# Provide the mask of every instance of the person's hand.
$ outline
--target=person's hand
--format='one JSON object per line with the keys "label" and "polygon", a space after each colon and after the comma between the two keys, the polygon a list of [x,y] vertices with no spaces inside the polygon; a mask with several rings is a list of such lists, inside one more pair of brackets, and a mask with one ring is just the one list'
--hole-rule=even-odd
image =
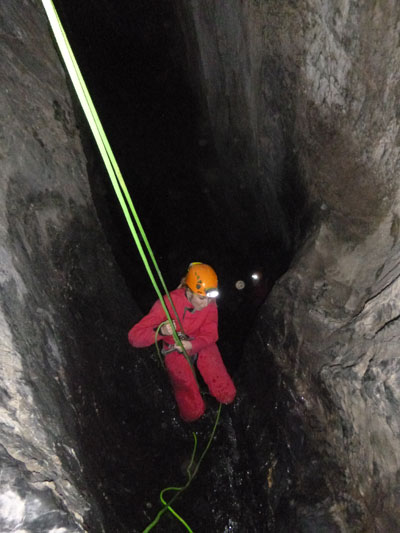
{"label": "person's hand", "polygon": [[[182,344],[186,352],[190,352],[192,348],[192,344],[190,341],[186,340],[181,340]],[[175,346],[174,346],[177,351],[182,353],[183,350],[179,344],[175,344]]]}
{"label": "person's hand", "polygon": [[[161,335],[167,336],[169,335],[173,335],[173,330],[171,325],[168,321],[168,323],[163,325],[160,330]],[[175,328],[176,328],[176,324],[174,320],[173,323]]]}

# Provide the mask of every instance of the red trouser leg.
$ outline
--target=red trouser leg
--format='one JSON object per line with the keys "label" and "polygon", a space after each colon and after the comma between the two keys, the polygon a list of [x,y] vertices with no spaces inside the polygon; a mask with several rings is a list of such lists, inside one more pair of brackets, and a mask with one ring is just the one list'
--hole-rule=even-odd
{"label": "red trouser leg", "polygon": [[197,362],[197,367],[209,389],[210,392],[219,402],[227,404],[233,402],[236,394],[236,389],[231,378],[228,373],[224,364],[218,348],[216,344],[212,344],[199,351]]}
{"label": "red trouser leg", "polygon": [[201,396],[197,382],[190,366],[184,355],[176,351],[166,354],[165,360],[165,364],[173,387],[175,398],[177,402],[181,418],[187,422],[193,421],[201,417],[205,410],[205,405]]}

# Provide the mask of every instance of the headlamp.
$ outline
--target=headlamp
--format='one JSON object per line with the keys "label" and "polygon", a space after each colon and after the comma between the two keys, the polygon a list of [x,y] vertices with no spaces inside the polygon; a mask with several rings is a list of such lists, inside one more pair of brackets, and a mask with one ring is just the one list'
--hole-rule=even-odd
{"label": "headlamp", "polygon": [[207,297],[211,298],[215,298],[219,296],[219,291],[216,289],[209,289],[205,291],[207,296]]}

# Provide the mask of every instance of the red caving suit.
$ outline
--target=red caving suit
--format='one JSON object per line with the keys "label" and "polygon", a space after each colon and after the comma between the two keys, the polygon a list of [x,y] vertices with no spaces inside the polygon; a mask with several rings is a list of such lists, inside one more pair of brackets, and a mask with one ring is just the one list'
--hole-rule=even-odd
{"label": "red caving suit", "polygon": [[[197,367],[209,389],[210,393],[221,403],[230,403],[234,400],[236,393],[235,387],[226,369],[216,343],[218,339],[218,310],[215,302],[213,301],[200,311],[196,311],[186,297],[185,288],[179,288],[170,293],[173,302],[185,332],[192,344],[192,349],[187,355],[198,354]],[[200,393],[199,388],[189,364],[182,353],[175,350],[165,355],[165,364],[171,381],[181,417],[188,422],[194,421],[202,416],[205,410],[205,405]],[[137,348],[147,347],[155,342],[155,331],[161,322],[165,321],[166,317],[160,301],[156,301],[149,313],[140,320],[130,331],[128,336],[130,344]],[[158,340],[163,340],[165,348],[175,344],[173,336],[163,336],[159,335]],[[164,297],[165,302],[172,318],[175,316],[168,299]],[[177,322],[177,331],[179,331],[179,326]]]}

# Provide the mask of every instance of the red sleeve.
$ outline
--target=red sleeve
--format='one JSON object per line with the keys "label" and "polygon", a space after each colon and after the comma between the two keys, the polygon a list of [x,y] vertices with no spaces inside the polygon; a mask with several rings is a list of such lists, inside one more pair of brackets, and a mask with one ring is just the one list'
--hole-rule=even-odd
{"label": "red sleeve", "polygon": [[[137,348],[143,348],[155,343],[155,330],[160,324],[162,322],[166,320],[165,312],[159,300],[157,300],[148,314],[143,317],[139,322],[132,327],[128,334],[128,339],[131,345]],[[159,336],[157,340],[168,339],[168,337]]]}
{"label": "red sleeve", "polygon": [[191,352],[192,354],[197,353],[202,349],[210,344],[217,342],[218,338],[218,311],[217,307],[214,303],[206,308],[208,312],[206,319],[201,326],[195,336],[194,340],[191,340],[192,347]]}

